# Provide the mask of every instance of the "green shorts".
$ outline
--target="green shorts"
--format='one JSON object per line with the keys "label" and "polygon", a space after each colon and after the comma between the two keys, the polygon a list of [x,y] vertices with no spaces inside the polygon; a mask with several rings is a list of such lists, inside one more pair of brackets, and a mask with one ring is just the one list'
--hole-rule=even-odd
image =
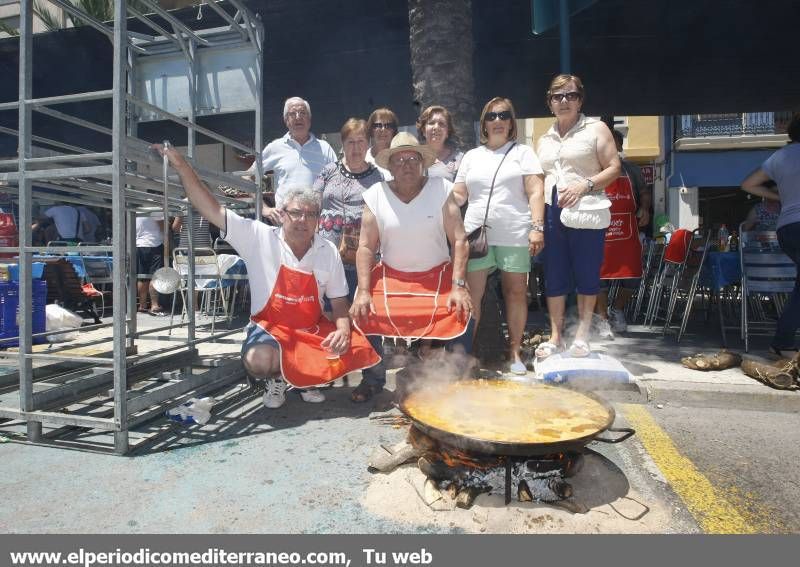
{"label": "green shorts", "polygon": [[467,271],[472,272],[483,270],[491,270],[498,269],[505,272],[516,273],[530,273],[530,268],[531,258],[528,246],[496,246],[490,245],[488,248],[488,254],[484,257],[469,260]]}

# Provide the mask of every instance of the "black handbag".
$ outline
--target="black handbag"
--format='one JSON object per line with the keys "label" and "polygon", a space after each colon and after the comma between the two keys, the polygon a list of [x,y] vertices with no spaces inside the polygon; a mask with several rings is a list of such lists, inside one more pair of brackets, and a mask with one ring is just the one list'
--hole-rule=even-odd
{"label": "black handbag", "polygon": [[485,214],[483,223],[477,228],[472,231],[467,235],[467,239],[469,247],[469,259],[473,259],[485,257],[488,253],[487,226],[486,222],[488,218],[490,204],[497,175],[499,170],[508,154],[516,144],[514,141],[505,153],[498,166],[493,177],[490,189],[490,193],[487,201]]}

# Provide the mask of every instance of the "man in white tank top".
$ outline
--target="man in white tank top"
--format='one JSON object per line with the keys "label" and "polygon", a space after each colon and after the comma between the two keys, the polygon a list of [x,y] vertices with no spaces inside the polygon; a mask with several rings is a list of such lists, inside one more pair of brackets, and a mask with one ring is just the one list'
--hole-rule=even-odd
{"label": "man in white tank top", "polygon": [[393,181],[377,183],[363,193],[365,204],[356,262],[358,274],[358,289],[350,313],[358,325],[379,316],[371,293],[372,271],[376,254],[380,251],[382,264],[396,272],[402,273],[403,281],[413,281],[415,277],[449,262],[451,256],[448,246],[448,240],[453,250],[452,269],[448,263],[446,270],[451,280],[438,288],[443,294],[449,289],[446,302],[447,312],[453,317],[443,316],[449,321],[427,327],[422,335],[403,329],[399,322],[401,313],[390,322],[394,332],[363,332],[408,338],[451,338],[463,333],[462,324],[468,321],[472,308],[470,295],[465,282],[468,247],[460,212],[451,194],[452,184],[441,178],[427,179],[422,172],[434,162],[435,156],[429,148],[420,144],[412,134],[400,133],[393,139],[389,148],[379,153],[376,162],[382,167],[388,168],[393,176]]}

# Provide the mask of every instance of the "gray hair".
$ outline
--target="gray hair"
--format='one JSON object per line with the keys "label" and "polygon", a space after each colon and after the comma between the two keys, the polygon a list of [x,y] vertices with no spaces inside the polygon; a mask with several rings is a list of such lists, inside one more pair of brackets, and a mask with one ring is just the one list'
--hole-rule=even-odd
{"label": "gray hair", "polygon": [[297,188],[289,191],[282,199],[282,208],[285,210],[290,203],[295,202],[299,204],[310,205],[314,207],[319,211],[321,210],[321,193],[309,188]]}
{"label": "gray hair", "polygon": [[297,104],[301,104],[305,106],[307,112],[311,117],[311,112],[309,103],[305,100],[299,97],[291,97],[285,100],[283,111],[283,116],[285,120],[288,115],[290,106]]}

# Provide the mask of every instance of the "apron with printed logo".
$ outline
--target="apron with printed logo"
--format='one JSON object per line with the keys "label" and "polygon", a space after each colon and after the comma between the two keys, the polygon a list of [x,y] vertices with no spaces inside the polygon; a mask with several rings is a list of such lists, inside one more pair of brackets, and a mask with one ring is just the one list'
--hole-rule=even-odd
{"label": "apron with printed logo", "polygon": [[606,196],[611,202],[611,223],[606,230],[605,238],[604,259],[600,274],[601,279],[615,279],[642,278],[642,247],[639,237],[636,213],[638,208],[630,178],[626,175],[621,175],[605,189]]}
{"label": "apron with printed logo", "polygon": [[337,356],[325,350],[320,344],[330,333],[336,330],[335,325],[323,315],[319,302],[317,282],[313,274],[281,265],[271,296],[265,306],[250,319],[274,337],[280,345],[281,372],[286,382],[296,387],[304,388],[326,384],[349,373],[373,366],[381,360],[364,335],[356,329],[351,330],[349,350]]}
{"label": "apron with printed logo", "polygon": [[381,262],[372,268],[370,292],[376,313],[355,323],[364,334],[407,339],[426,339],[448,340],[459,336],[465,332],[469,318],[459,322],[455,311],[448,312],[447,300],[452,287],[453,267],[449,261],[424,272],[403,272],[392,268]]}

